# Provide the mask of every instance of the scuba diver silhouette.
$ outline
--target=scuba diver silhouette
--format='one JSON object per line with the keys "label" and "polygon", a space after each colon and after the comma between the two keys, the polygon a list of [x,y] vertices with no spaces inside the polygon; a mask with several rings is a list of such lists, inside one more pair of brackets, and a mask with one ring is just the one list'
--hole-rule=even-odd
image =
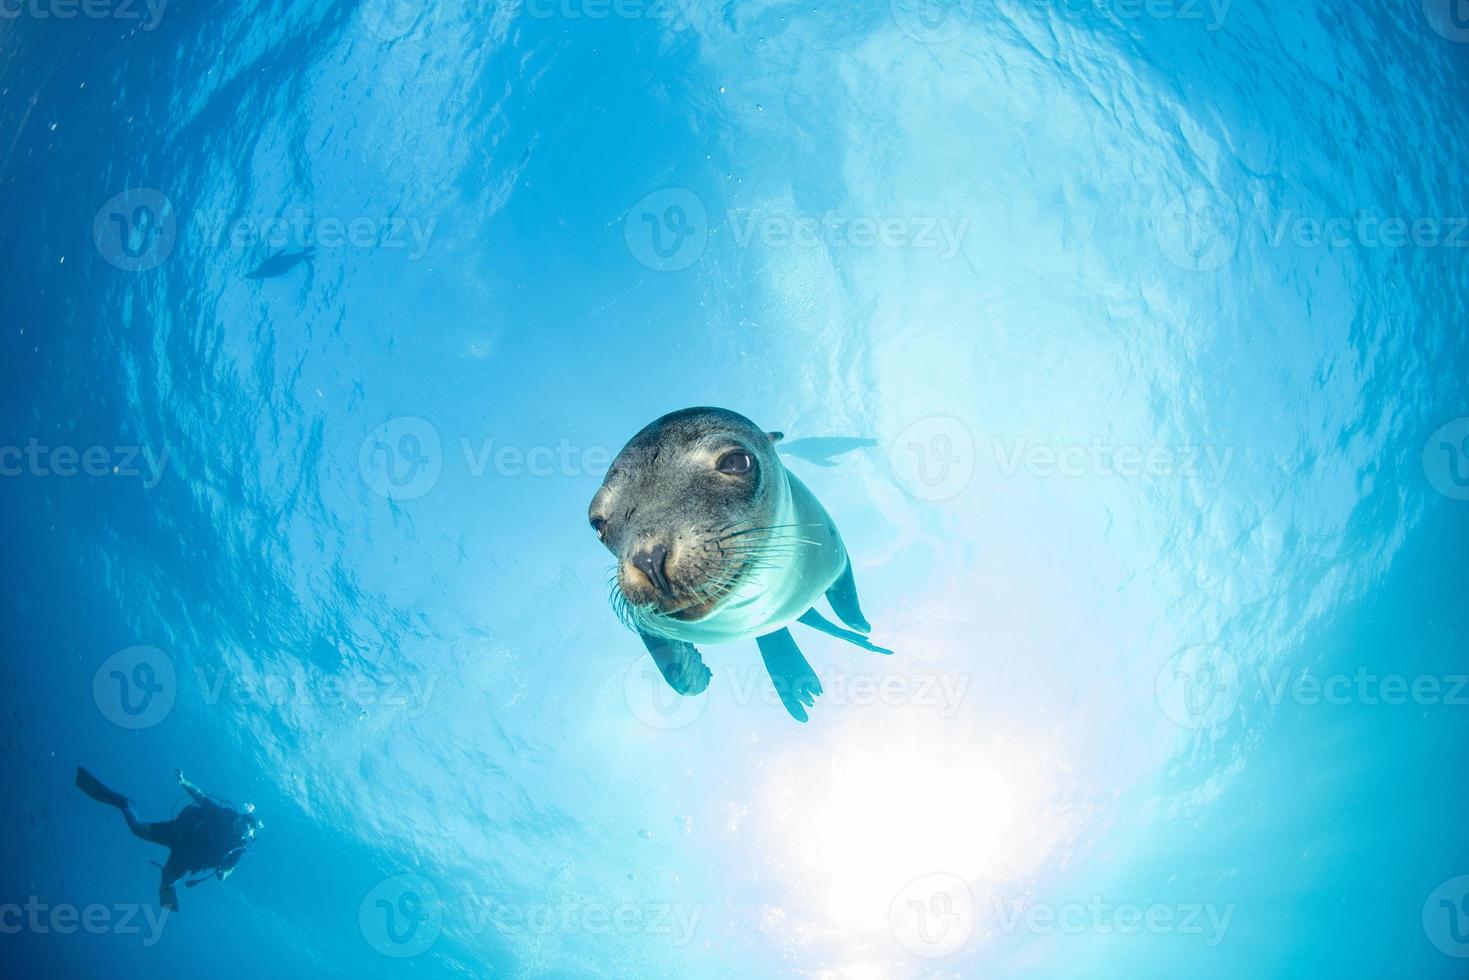
{"label": "scuba diver silhouette", "polygon": [[263,826],[263,821],[253,815],[254,805],[247,803],[241,811],[202,792],[177,769],[174,775],[193,800],[173,820],[151,823],[139,820],[128,798],[106,787],[84,768],[77,767],[76,785],[91,798],[116,807],[122,812],[132,833],[141,839],[170,848],[169,858],[161,867],[160,903],[165,910],[178,911],[175,883],[187,874],[209,871],[204,877],[185,882],[188,888],[214,877],[224,880],[230,875],[248,845]]}

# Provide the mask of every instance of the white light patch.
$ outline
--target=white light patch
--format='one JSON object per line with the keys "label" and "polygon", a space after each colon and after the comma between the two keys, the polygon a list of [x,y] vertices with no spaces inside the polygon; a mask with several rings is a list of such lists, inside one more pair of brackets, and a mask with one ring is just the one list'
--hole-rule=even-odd
{"label": "white light patch", "polygon": [[[1031,874],[1075,831],[1079,813],[1066,801],[1074,790],[1057,760],[1035,741],[985,731],[964,718],[941,719],[931,711],[878,709],[856,714],[826,737],[800,743],[771,763],[765,794],[771,877],[789,892],[779,900],[788,915],[787,936],[815,934],[835,944],[864,943],[871,952],[905,958],[904,950],[892,932],[890,917],[894,901],[915,878],[938,874],[961,878],[978,895]],[[982,937],[961,944],[971,949]]]}

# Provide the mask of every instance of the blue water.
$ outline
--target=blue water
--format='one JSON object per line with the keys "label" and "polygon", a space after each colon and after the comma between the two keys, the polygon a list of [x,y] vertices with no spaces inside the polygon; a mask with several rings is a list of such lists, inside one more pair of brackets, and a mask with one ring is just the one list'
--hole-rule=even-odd
{"label": "blue water", "polygon": [[[1459,977],[1469,958],[1469,840],[1464,836],[1469,508],[1469,228],[1469,16],[1461,2],[866,3],[298,2],[72,8],[40,0],[0,7],[0,544],[4,548],[0,971],[5,976],[927,977]],[[586,506],[615,450],[664,411],[725,405],[788,435],[787,463],[837,518],[886,659],[808,632],[799,639],[827,689],[801,726],[768,690],[753,643],[706,648],[715,681],[704,698],[678,703],[649,679],[645,655],[605,602],[609,557],[586,526]],[[181,912],[158,919],[156,849],[71,785],[81,763],[161,820],[179,803],[172,770],[263,815],[267,826],[230,881],[183,890]],[[316,252],[279,276],[247,279],[275,250]],[[875,440],[825,460],[803,438]]]}

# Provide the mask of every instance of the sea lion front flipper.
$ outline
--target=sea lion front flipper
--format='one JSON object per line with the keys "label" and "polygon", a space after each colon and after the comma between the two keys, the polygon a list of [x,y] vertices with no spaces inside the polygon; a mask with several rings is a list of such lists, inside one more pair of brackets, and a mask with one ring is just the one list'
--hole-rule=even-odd
{"label": "sea lion front flipper", "polygon": [[865,635],[840,628],[826,619],[813,608],[801,616],[798,621],[802,624],[853,644],[872,652],[891,656],[894,651],[875,645]]}
{"label": "sea lion front flipper", "polygon": [[698,650],[692,644],[640,632],[642,639],[664,679],[680,695],[690,696],[699,694],[706,690],[713,674],[704,663]]}
{"label": "sea lion front flipper", "polygon": [[842,621],[850,628],[864,634],[871,633],[871,627],[860,609],[850,558],[842,573],[827,591],[825,595],[833,610]]}
{"label": "sea lion front flipper", "polygon": [[758,637],[757,641],[764,663],[784,706],[796,721],[805,722],[809,719],[805,708],[813,705],[815,698],[823,692],[820,681],[795,642],[788,629],[782,629],[777,632]]}

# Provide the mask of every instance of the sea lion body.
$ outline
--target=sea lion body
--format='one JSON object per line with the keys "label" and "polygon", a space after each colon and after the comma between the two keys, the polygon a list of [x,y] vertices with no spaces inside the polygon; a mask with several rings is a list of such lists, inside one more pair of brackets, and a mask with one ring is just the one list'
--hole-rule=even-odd
{"label": "sea lion body", "polygon": [[[755,638],[786,709],[801,721],[822,687],[786,628],[795,621],[879,653],[891,652],[871,644],[864,636],[870,629],[858,603],[850,559],[834,521],[812,492],[783,466],[774,448],[782,434],[765,432],[742,415],[718,408],[693,408],[671,413],[643,428],[619,453],[589,507],[589,519],[601,542],[619,559],[610,595],[622,621],[639,634],[669,684],[682,694],[702,693],[712,676],[693,643],[723,643]],[[828,622],[814,607],[823,594],[850,631]]]}
{"label": "sea lion body", "polygon": [[807,544],[801,544],[788,562],[752,571],[723,601],[711,616],[691,623],[668,618],[657,622],[656,631],[659,635],[692,643],[723,643],[756,638],[790,625],[819,601],[848,565],[848,555],[834,521],[812,493],[796,476],[780,467],[782,486],[774,524],[792,526]]}

